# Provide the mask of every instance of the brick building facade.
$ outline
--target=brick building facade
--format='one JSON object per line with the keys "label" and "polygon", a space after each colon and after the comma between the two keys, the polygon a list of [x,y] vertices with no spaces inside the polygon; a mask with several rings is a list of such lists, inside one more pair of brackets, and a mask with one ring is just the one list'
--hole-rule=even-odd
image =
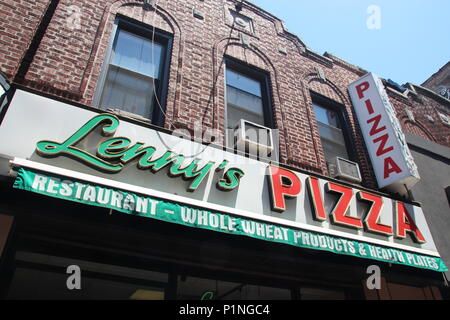
{"label": "brick building facade", "polygon": [[[319,137],[311,106],[311,90],[344,105],[356,151],[367,186],[374,187],[373,175],[351,106],[347,92],[347,85],[360,77],[365,71],[327,53],[320,55],[309,50],[299,38],[285,30],[281,20],[246,2],[241,13],[251,19],[255,31],[249,34],[236,26],[232,27],[231,11],[235,11],[234,2],[206,1],[181,2],[166,9],[162,0],[158,4],[161,10],[143,10],[140,2],[107,1],[93,4],[88,1],[77,4],[75,10],[71,1],[48,2],[44,1],[36,2],[31,9],[28,3],[2,3],[2,33],[3,57],[0,62],[2,70],[9,80],[39,91],[89,106],[92,102],[105,55],[110,43],[112,28],[116,15],[120,14],[156,27],[174,35],[167,97],[165,129],[188,128],[192,130],[194,120],[201,119],[204,126],[224,131],[224,79],[223,56],[227,55],[270,73],[272,98],[277,127],[284,133],[281,137],[281,153],[280,162],[320,173],[327,174]],[[402,93],[390,88],[388,92],[393,100],[403,128],[407,131],[448,147],[448,127],[441,121],[437,113],[441,111],[448,115],[448,102],[411,83],[410,89]],[[242,32],[248,35],[250,43],[248,47],[243,45],[238,34]],[[409,108],[418,120],[411,122],[404,112]],[[321,80],[316,68],[323,69],[327,79]],[[203,19],[195,18],[193,14],[194,10],[204,14]],[[428,115],[439,121],[433,122],[424,116]],[[21,12],[31,12],[25,17]],[[35,31],[46,31],[40,34]]]}
{"label": "brick building facade", "polygon": [[450,63],[448,63],[425,81],[421,86],[429,89],[436,93],[440,94],[448,99],[450,96]]}
{"label": "brick building facade", "polygon": [[[314,104],[318,101],[339,106],[348,135],[349,158],[358,164],[362,175],[361,187],[385,194],[395,199],[413,200],[379,189],[368,153],[347,87],[368,72],[328,53],[322,55],[311,51],[301,39],[286,30],[281,20],[247,1],[222,0],[144,1],[113,0],[83,1],[61,0],[17,1],[7,0],[0,3],[0,69],[9,83],[19,89],[89,110],[98,110],[101,88],[104,84],[111,51],[114,46],[114,36],[122,26],[118,20],[133,24],[139,28],[149,28],[151,38],[167,36],[169,40],[164,44],[169,56],[161,76],[166,83],[157,84],[163,88],[154,107],[160,114],[161,123],[153,122],[168,132],[181,129],[194,133],[196,122],[201,122],[202,130],[213,129],[220,134],[214,144],[226,147],[226,71],[229,60],[245,69],[252,69],[266,76],[270,112],[274,129],[279,129],[279,165],[322,177],[330,177],[318,124],[315,117]],[[423,87],[409,83],[403,92],[383,81],[390,100],[395,109],[402,128],[406,132],[445,147],[450,147],[450,125],[442,119],[442,114],[450,118],[450,101]],[[130,117],[138,125],[148,125],[150,121]],[[432,287],[426,296],[439,297]],[[6,106],[2,111],[2,119],[9,112]]]}

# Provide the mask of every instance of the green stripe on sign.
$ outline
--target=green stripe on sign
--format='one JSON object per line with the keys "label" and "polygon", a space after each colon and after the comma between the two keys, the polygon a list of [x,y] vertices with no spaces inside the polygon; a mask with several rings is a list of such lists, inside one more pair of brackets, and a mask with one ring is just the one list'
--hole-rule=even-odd
{"label": "green stripe on sign", "polygon": [[113,188],[90,184],[79,180],[57,177],[50,174],[20,168],[13,187],[53,197],[110,209],[128,214],[199,228],[236,235],[241,235],[263,240],[286,244],[304,248],[327,251],[340,254],[410,266],[442,272],[449,270],[440,258],[422,255],[397,249],[388,248],[363,242],[302,230],[216,212],[141,195]]}

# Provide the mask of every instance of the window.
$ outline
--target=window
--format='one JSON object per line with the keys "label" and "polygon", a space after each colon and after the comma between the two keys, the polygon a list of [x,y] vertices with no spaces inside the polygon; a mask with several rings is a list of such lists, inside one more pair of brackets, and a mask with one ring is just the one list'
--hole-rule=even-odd
{"label": "window", "polygon": [[225,281],[214,279],[201,278],[188,276],[178,277],[177,290],[177,300],[199,300],[203,297],[215,300],[291,300],[291,289],[287,288],[281,288],[258,285],[253,285],[245,283]]}
{"label": "window", "polygon": [[339,157],[351,160],[349,154],[346,142],[345,129],[342,113],[336,108],[328,107],[323,103],[313,102],[313,107],[320,135],[325,157],[327,163],[333,163],[334,157]]}
{"label": "window", "polygon": [[166,89],[166,79],[168,60],[168,50],[170,42],[170,38],[156,31],[138,26],[128,21],[118,20],[112,48],[107,60],[107,67],[103,77],[98,100],[98,106],[102,109],[119,109],[148,119],[157,124],[162,124],[161,109],[164,103],[163,99]]}
{"label": "window", "polygon": [[[273,122],[270,104],[270,95],[268,89],[268,76],[263,72],[243,67],[234,62],[227,61],[226,76],[226,97],[227,101],[226,124],[226,128],[229,129],[229,137],[233,135],[233,131],[239,124],[241,119],[263,126],[273,128]],[[228,142],[229,146],[233,140],[229,138]]]}
{"label": "window", "polygon": [[299,299],[302,300],[346,300],[346,295],[345,291],[342,290],[323,288],[301,287],[299,290]]}
{"label": "window", "polygon": [[227,70],[227,100],[228,104],[227,109],[227,117],[228,115],[227,127],[231,129],[235,128],[237,126],[240,119],[244,119],[263,126],[265,123],[264,119],[263,104],[261,94],[261,84],[257,81],[250,78],[240,73],[231,70]]}
{"label": "window", "polygon": [[[389,293],[391,300],[440,300],[440,295],[439,290],[433,290],[431,286],[414,286],[396,283],[388,282],[388,287],[387,289]],[[433,295],[433,291],[436,292],[436,296]]]}
{"label": "window", "polygon": [[[15,255],[14,272],[6,299],[11,300],[118,300],[162,300],[166,298],[168,287],[168,274],[154,271],[120,266],[64,257],[26,251],[17,251]],[[67,273],[68,266],[76,266],[80,270],[78,280],[75,271]],[[76,285],[78,281],[80,290],[69,289],[69,285]]]}

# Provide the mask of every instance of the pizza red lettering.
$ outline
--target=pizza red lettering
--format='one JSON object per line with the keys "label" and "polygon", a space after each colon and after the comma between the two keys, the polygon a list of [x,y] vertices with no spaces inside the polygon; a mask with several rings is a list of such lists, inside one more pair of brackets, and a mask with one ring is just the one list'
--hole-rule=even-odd
{"label": "pizza red lettering", "polygon": [[379,219],[381,211],[383,207],[383,198],[380,196],[361,191],[357,192],[357,198],[360,200],[369,202],[371,205],[366,216],[364,220],[364,226],[368,231],[390,236],[394,234],[391,226],[389,226],[379,223]]}
{"label": "pizza red lettering", "polygon": [[313,177],[308,177],[306,181],[307,187],[308,187],[311,206],[313,213],[313,219],[321,221],[325,221],[327,218],[324,205],[323,200],[321,193],[318,179]]}
{"label": "pizza red lettering", "polygon": [[337,203],[333,209],[331,215],[334,223],[354,228],[361,229],[363,226],[362,221],[358,218],[347,216],[347,212],[349,208],[351,201],[353,197],[353,192],[352,188],[347,187],[328,182],[326,185],[326,192],[333,192],[337,193],[341,195]]}
{"label": "pizza red lettering", "polygon": [[368,90],[370,86],[368,82],[366,81],[367,82],[362,82],[362,83],[356,86],[356,90],[358,94],[359,99],[365,98],[363,93],[367,90]]}
{"label": "pizza red lettering", "polygon": [[388,179],[392,172],[393,173],[401,173],[402,171],[398,165],[396,163],[391,157],[388,157],[384,159],[384,179]]}
{"label": "pizza red lettering", "polygon": [[376,154],[378,156],[380,156],[384,154],[393,150],[394,149],[393,146],[386,148],[385,147],[389,138],[389,134],[385,134],[373,140],[374,144],[375,143],[381,142],[378,147]]}
{"label": "pizza red lettering", "polygon": [[382,117],[381,115],[378,115],[368,120],[367,122],[369,125],[372,121],[373,123],[373,124],[369,133],[371,137],[385,130],[386,128],[386,126],[384,126],[380,128],[379,125],[380,122]]}
{"label": "pizza red lettering", "polygon": [[420,243],[425,243],[426,241],[412,218],[406,208],[404,203],[396,201],[395,207],[396,227],[396,237],[402,239],[406,238],[406,234],[407,232],[411,234],[414,241]]}
{"label": "pizza red lettering", "polygon": [[367,110],[370,115],[374,113],[374,110],[371,102],[369,99],[365,101],[365,103]]}
{"label": "pizza red lettering", "polygon": [[285,197],[295,197],[300,193],[301,189],[301,182],[298,176],[294,172],[284,169],[272,166],[269,166],[269,176],[271,192],[272,209],[281,212],[286,210]]}

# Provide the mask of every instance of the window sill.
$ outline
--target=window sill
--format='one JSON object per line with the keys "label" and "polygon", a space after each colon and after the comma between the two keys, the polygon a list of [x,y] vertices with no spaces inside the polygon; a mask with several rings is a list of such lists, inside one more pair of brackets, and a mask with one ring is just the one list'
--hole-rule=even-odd
{"label": "window sill", "polygon": [[140,115],[132,113],[119,109],[115,109],[107,108],[106,110],[107,112],[118,116],[124,118],[131,119],[137,121],[142,122],[146,124],[152,124],[151,120]]}

